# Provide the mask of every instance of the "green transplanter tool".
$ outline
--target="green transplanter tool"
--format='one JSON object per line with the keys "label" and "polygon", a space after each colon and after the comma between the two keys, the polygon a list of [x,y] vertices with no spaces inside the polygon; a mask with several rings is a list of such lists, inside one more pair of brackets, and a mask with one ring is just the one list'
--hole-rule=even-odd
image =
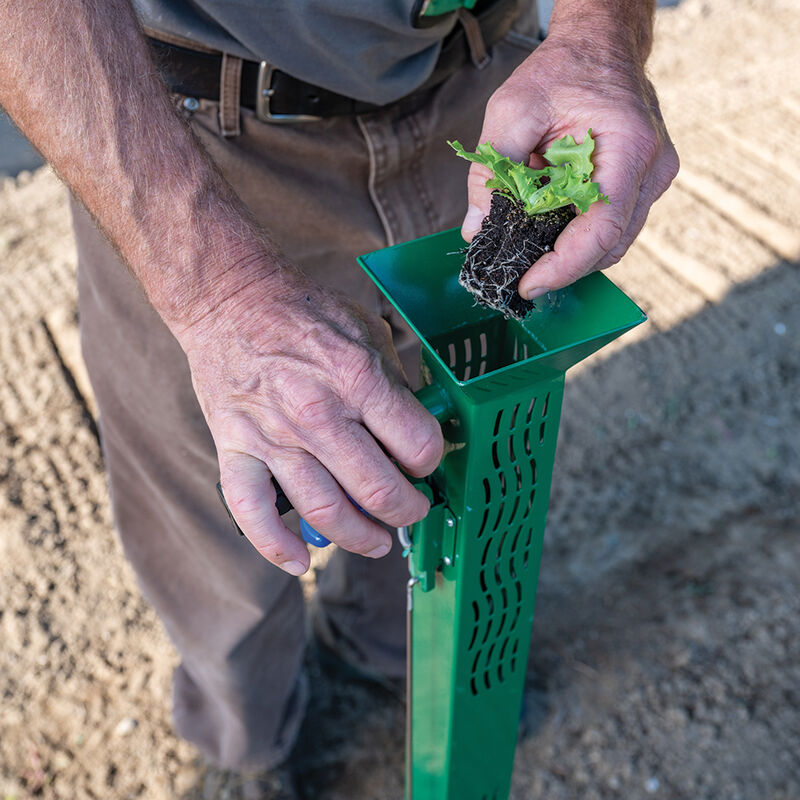
{"label": "green transplanter tool", "polygon": [[421,485],[433,502],[426,519],[400,532],[409,557],[409,673],[406,769],[406,800],[506,800],[509,792],[533,619],[535,597],[566,370],[646,319],[644,312],[599,271],[580,280],[522,321],[505,319],[499,312],[475,305],[473,297],[457,283],[465,246],[457,228],[361,256],[360,264],[420,339],[424,387],[416,395],[442,423],[446,453],[438,469]]}

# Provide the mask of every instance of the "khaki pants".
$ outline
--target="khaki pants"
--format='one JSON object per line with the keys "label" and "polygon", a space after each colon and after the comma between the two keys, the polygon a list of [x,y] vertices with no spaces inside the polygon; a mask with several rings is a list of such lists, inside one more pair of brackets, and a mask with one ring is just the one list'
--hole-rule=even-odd
{"label": "khaki pants", "polygon": [[[80,311],[84,353],[100,411],[100,424],[116,527],[146,597],[158,613],[182,659],[174,680],[174,716],[178,734],[195,743],[212,762],[232,768],[267,768],[283,760],[291,748],[304,709],[305,687],[300,677],[305,635],[303,600],[298,581],[267,562],[245,540],[235,535],[215,492],[218,470],[214,446],[192,389],[187,363],[181,348],[146,301],[141,289],[83,210],[74,207],[74,226],[78,242]],[[388,315],[390,310],[354,261],[359,254],[460,224],[466,206],[466,166],[445,143],[450,138],[476,145],[487,98],[532,48],[532,42],[513,36],[495,46],[492,62],[482,72],[469,65],[435,89],[373,114],[294,125],[265,125],[243,108],[240,136],[220,136],[217,104],[202,101],[190,124],[236,191],[289,257],[321,283],[347,291],[367,307]],[[404,598],[407,569],[397,545],[389,556],[376,561],[337,550],[319,580],[318,595],[327,620],[358,650],[367,668],[397,677],[404,671]],[[398,347],[409,352],[409,343],[398,326]]]}

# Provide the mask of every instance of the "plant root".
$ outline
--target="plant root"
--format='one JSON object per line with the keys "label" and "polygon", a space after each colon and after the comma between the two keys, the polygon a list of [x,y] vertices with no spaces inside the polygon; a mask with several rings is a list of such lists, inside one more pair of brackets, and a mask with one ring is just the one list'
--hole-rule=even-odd
{"label": "plant root", "polygon": [[521,297],[517,291],[521,277],[541,255],[552,249],[557,237],[575,215],[571,208],[566,207],[533,216],[527,215],[522,204],[496,191],[492,197],[490,213],[470,245],[459,278],[460,284],[473,294],[480,303],[498,310],[508,318],[521,320],[536,308],[536,303]]}

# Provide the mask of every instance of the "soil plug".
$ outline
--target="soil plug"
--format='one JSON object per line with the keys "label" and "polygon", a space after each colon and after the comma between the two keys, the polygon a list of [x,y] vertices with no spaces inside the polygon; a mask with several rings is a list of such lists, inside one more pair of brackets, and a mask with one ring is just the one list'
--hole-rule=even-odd
{"label": "soil plug", "polygon": [[484,305],[497,309],[508,318],[522,319],[536,307],[535,303],[520,296],[517,288],[522,275],[546,252],[552,249],[558,236],[577,213],[585,213],[593,202],[609,202],[607,197],[600,193],[598,184],[589,180],[593,169],[591,158],[595,143],[589,130],[580,146],[569,134],[555,141],[543,155],[549,166],[538,170],[500,155],[489,142],[479,145],[475,153],[466,152],[458,141],[448,142],[461,158],[488,166],[494,175],[485,185],[494,190],[489,216],[485,218],[467,251],[458,281]]}

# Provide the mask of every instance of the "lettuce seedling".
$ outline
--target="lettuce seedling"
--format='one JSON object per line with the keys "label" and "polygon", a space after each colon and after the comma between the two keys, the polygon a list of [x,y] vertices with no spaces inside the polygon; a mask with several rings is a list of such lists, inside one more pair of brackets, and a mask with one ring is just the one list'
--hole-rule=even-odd
{"label": "lettuce seedling", "polygon": [[458,141],[448,142],[460,157],[489,167],[494,175],[486,184],[493,192],[490,212],[467,250],[459,281],[483,304],[499,310],[507,317],[522,319],[536,307],[534,302],[522,298],[518,292],[520,277],[546,252],[552,249],[558,236],[577,213],[585,213],[594,202],[610,202],[599,190],[599,185],[590,180],[593,169],[591,158],[595,145],[590,129],[580,145],[569,135],[556,140],[543,155],[548,164],[542,169],[535,169],[501,155],[488,142],[478,146],[476,153],[468,153]]}
{"label": "lettuce seedling", "polygon": [[467,152],[458,140],[447,143],[464,159],[481,164],[492,170],[494,177],[487,181],[486,186],[500,192],[522,204],[528,214],[533,215],[573,205],[582,213],[586,212],[593,202],[609,203],[608,197],[599,192],[599,183],[589,181],[594,168],[591,159],[595,144],[590,128],[580,146],[570,134],[556,140],[544,153],[544,158],[550,165],[538,170],[500,155],[489,142],[479,145],[475,153]]}

